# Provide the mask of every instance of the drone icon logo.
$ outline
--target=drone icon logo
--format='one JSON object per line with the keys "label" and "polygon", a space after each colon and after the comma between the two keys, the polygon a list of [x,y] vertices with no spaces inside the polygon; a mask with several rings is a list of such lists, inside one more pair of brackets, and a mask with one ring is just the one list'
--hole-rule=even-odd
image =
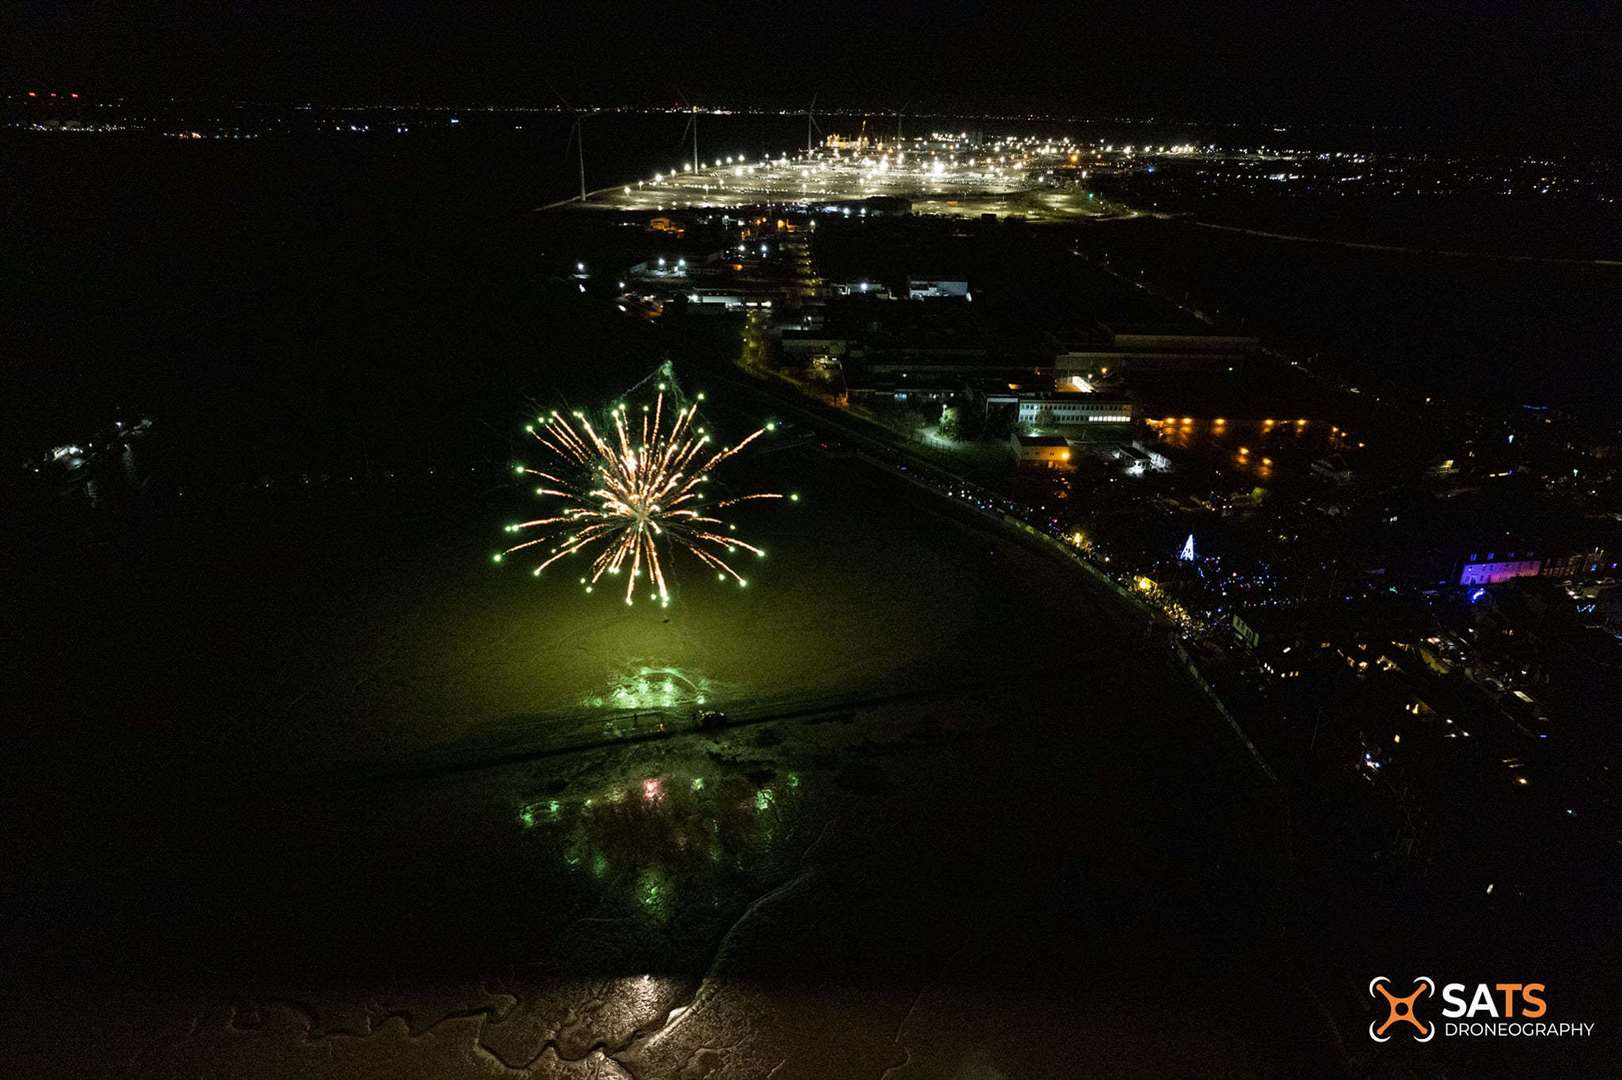
{"label": "drone icon logo", "polygon": [[1410,1025],[1419,1033],[1413,1036],[1415,1042],[1424,1043],[1430,1041],[1436,1033],[1435,1024],[1428,1025],[1419,1019],[1413,1006],[1420,997],[1435,994],[1435,984],[1429,977],[1421,976],[1415,980],[1415,989],[1406,996],[1398,997],[1385,987],[1390,980],[1384,976],[1378,976],[1370,981],[1368,988],[1371,998],[1383,997],[1388,1007],[1388,1015],[1383,1023],[1371,1022],[1369,1032],[1371,1039],[1381,1043],[1389,1041],[1392,1037],[1385,1032],[1398,1022]]}

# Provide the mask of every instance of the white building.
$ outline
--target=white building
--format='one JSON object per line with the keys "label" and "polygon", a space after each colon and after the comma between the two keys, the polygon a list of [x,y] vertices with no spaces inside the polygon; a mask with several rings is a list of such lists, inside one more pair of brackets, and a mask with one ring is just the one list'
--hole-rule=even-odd
{"label": "white building", "polygon": [[1130,401],[1118,397],[1077,393],[1019,397],[1017,420],[1023,426],[1040,428],[1078,426],[1094,423],[1129,423],[1132,418],[1133,407]]}
{"label": "white building", "polygon": [[1015,455],[1019,468],[1067,471],[1074,467],[1071,447],[1066,439],[1056,436],[1035,436],[1016,434],[1011,436],[1010,443]]}
{"label": "white building", "polygon": [[913,300],[947,298],[972,300],[968,281],[963,279],[924,278],[909,275],[907,279],[908,298]]}

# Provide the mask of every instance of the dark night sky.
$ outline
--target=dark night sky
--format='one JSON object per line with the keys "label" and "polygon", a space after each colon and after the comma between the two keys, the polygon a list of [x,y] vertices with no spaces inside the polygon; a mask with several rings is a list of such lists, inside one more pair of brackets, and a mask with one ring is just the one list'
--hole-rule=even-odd
{"label": "dark night sky", "polygon": [[1158,116],[1171,118],[1433,124],[1465,130],[1613,131],[1622,84],[1615,57],[1622,40],[1622,5],[1612,0],[1512,4],[1494,0],[1283,4],[1049,3],[780,4],[615,2],[506,4],[401,2],[386,5],[183,0],[160,4],[23,1],[0,18],[8,48],[6,92],[37,85],[111,93],[284,100],[544,104],[556,102],[549,83],[573,102],[665,104],[684,94],[694,102],[798,106],[816,89],[829,107],[891,108],[909,98],[915,110],[989,111],[1026,107],[1063,114]]}

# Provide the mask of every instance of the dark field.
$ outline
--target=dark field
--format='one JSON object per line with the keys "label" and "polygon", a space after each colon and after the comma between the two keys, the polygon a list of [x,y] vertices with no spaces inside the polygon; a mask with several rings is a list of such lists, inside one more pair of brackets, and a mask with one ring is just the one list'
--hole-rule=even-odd
{"label": "dark field", "polygon": [[[9,834],[5,948],[27,992],[8,1012],[8,1043],[27,1076],[415,1076],[692,1075],[828,1075],[938,1076],[963,1067],[1029,1076],[1085,1059],[1094,1075],[1205,1075],[1213,1066],[1295,1076],[1328,1051],[1317,1023],[1279,1022],[1239,1043],[1220,1009],[1233,970],[1276,986],[1294,983],[1281,949],[1276,827],[1249,761],[1171,670],[1140,646],[1135,622],[1052,558],[940,515],[910,489],[803,445],[759,454],[753,464],[802,491],[802,503],[757,518],[769,555],[744,591],[687,575],[672,608],[638,607],[486,560],[492,530],[516,493],[242,507],[218,543],[203,535],[136,573],[36,585],[32,602],[57,605],[55,627],[27,644],[8,819],[33,823]],[[642,668],[675,669],[707,687],[712,705],[767,720],[716,736],[686,734],[477,769],[481,748],[544,750],[550,730],[576,733],[607,712],[587,702]],[[409,775],[459,743],[456,772]],[[359,779],[382,769],[408,775],[378,784]]]}
{"label": "dark field", "polygon": [[[1140,271],[1172,297],[1315,358],[1315,365],[1366,387],[1394,386],[1497,409],[1529,403],[1552,405],[1607,422],[1622,391],[1615,344],[1622,332],[1622,266],[1521,262],[1384,252],[1267,238],[1203,228],[1185,219],[1095,223],[1082,232],[1085,251],[1107,257],[1126,275]],[[1362,239],[1356,225],[1331,228],[1309,221],[1300,227],[1315,237]],[[1447,248],[1448,239],[1431,236],[1426,242]]]}

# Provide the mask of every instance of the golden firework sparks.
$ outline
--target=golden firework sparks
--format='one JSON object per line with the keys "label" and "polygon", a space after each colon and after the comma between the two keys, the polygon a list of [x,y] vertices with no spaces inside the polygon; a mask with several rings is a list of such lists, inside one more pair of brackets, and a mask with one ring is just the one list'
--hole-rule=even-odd
{"label": "golden firework sparks", "polygon": [[766,551],[735,536],[735,525],[716,515],[746,501],[784,498],[782,494],[761,492],[710,500],[707,490],[716,469],[775,426],[769,422],[734,445],[712,449],[712,436],[698,421],[698,401],[683,405],[665,382],[659,382],[654,400],[633,414],[625,403],[616,404],[598,425],[579,409],[566,415],[554,410],[526,429],[554,460],[544,469],[518,464],[515,473],[540,479],[536,495],[560,501],[549,515],[508,525],[508,533],[538,532],[494,556],[496,562],[517,551],[540,548],[545,557],[532,571],[536,576],[565,557],[586,551],[591,557],[590,570],[581,580],[589,593],[604,576],[626,576],[625,603],[632,604],[640,584],[651,585],[650,598],[668,606],[671,595],[665,566],[672,549],[683,548],[717,573],[718,580],[749,584],[728,560],[741,551],[763,559]]}

